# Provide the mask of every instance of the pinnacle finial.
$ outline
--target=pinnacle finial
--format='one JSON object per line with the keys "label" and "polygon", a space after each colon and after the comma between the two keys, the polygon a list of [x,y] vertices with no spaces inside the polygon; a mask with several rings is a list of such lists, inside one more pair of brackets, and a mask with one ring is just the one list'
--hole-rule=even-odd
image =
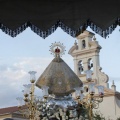
{"label": "pinnacle finial", "polygon": [[96,38],[94,34],[93,39],[95,42],[96,40]]}
{"label": "pinnacle finial", "polygon": [[75,39],[74,45],[77,45],[77,43]]}
{"label": "pinnacle finial", "polygon": [[114,81],[113,79],[112,84],[111,86],[112,90],[116,91],[116,87]]}
{"label": "pinnacle finial", "polygon": [[114,80],[112,81],[112,85],[115,85]]}

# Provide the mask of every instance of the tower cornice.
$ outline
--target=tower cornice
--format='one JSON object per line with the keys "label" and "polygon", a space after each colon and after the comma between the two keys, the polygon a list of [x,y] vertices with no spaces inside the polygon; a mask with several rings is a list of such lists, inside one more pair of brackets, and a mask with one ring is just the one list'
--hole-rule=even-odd
{"label": "tower cornice", "polygon": [[82,39],[86,37],[91,37],[92,38],[95,34],[87,30],[86,30],[75,38],[80,39]]}
{"label": "tower cornice", "polygon": [[78,51],[74,52],[76,53],[72,52],[71,54],[73,57],[78,56],[89,54],[96,53],[94,54],[98,54],[100,52],[100,48],[93,48],[91,49],[84,50]]}

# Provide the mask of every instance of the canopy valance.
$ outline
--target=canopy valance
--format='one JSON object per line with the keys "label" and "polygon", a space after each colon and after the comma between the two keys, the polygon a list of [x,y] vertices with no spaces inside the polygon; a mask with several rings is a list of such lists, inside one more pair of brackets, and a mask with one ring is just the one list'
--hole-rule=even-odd
{"label": "canopy valance", "polygon": [[40,36],[44,38],[51,34],[52,33],[58,28],[56,27],[60,27],[66,32],[72,36],[75,37],[77,34],[82,32],[89,26],[97,33],[102,36],[105,37],[111,33],[115,29],[117,25],[120,25],[120,0],[0,0],[0,29],[7,34],[8,34],[13,37],[14,37],[23,31],[28,27],[30,27],[32,31],[36,33]]}

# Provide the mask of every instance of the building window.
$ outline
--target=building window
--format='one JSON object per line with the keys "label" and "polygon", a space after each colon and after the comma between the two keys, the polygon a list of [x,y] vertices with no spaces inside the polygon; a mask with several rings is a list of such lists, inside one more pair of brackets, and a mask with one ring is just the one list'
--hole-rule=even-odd
{"label": "building window", "polygon": [[85,40],[82,40],[82,49],[86,48],[86,44]]}

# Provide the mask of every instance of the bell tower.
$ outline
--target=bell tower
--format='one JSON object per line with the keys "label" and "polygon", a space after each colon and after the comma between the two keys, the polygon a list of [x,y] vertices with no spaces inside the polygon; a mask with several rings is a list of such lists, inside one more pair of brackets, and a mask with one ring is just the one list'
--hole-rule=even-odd
{"label": "bell tower", "polygon": [[86,30],[87,31],[85,31],[81,34],[76,37],[78,42],[75,42],[71,49],[69,50],[69,54],[73,57],[74,61],[74,71],[79,78],[81,79],[84,84],[87,83],[86,78],[86,72],[87,70],[91,70],[92,72],[91,76],[92,78],[92,82],[95,82],[97,84],[101,84],[105,86],[107,86],[108,78],[108,76],[102,72],[101,71],[100,63],[99,58],[99,54],[101,47],[98,42],[97,40],[96,42],[95,34]]}

